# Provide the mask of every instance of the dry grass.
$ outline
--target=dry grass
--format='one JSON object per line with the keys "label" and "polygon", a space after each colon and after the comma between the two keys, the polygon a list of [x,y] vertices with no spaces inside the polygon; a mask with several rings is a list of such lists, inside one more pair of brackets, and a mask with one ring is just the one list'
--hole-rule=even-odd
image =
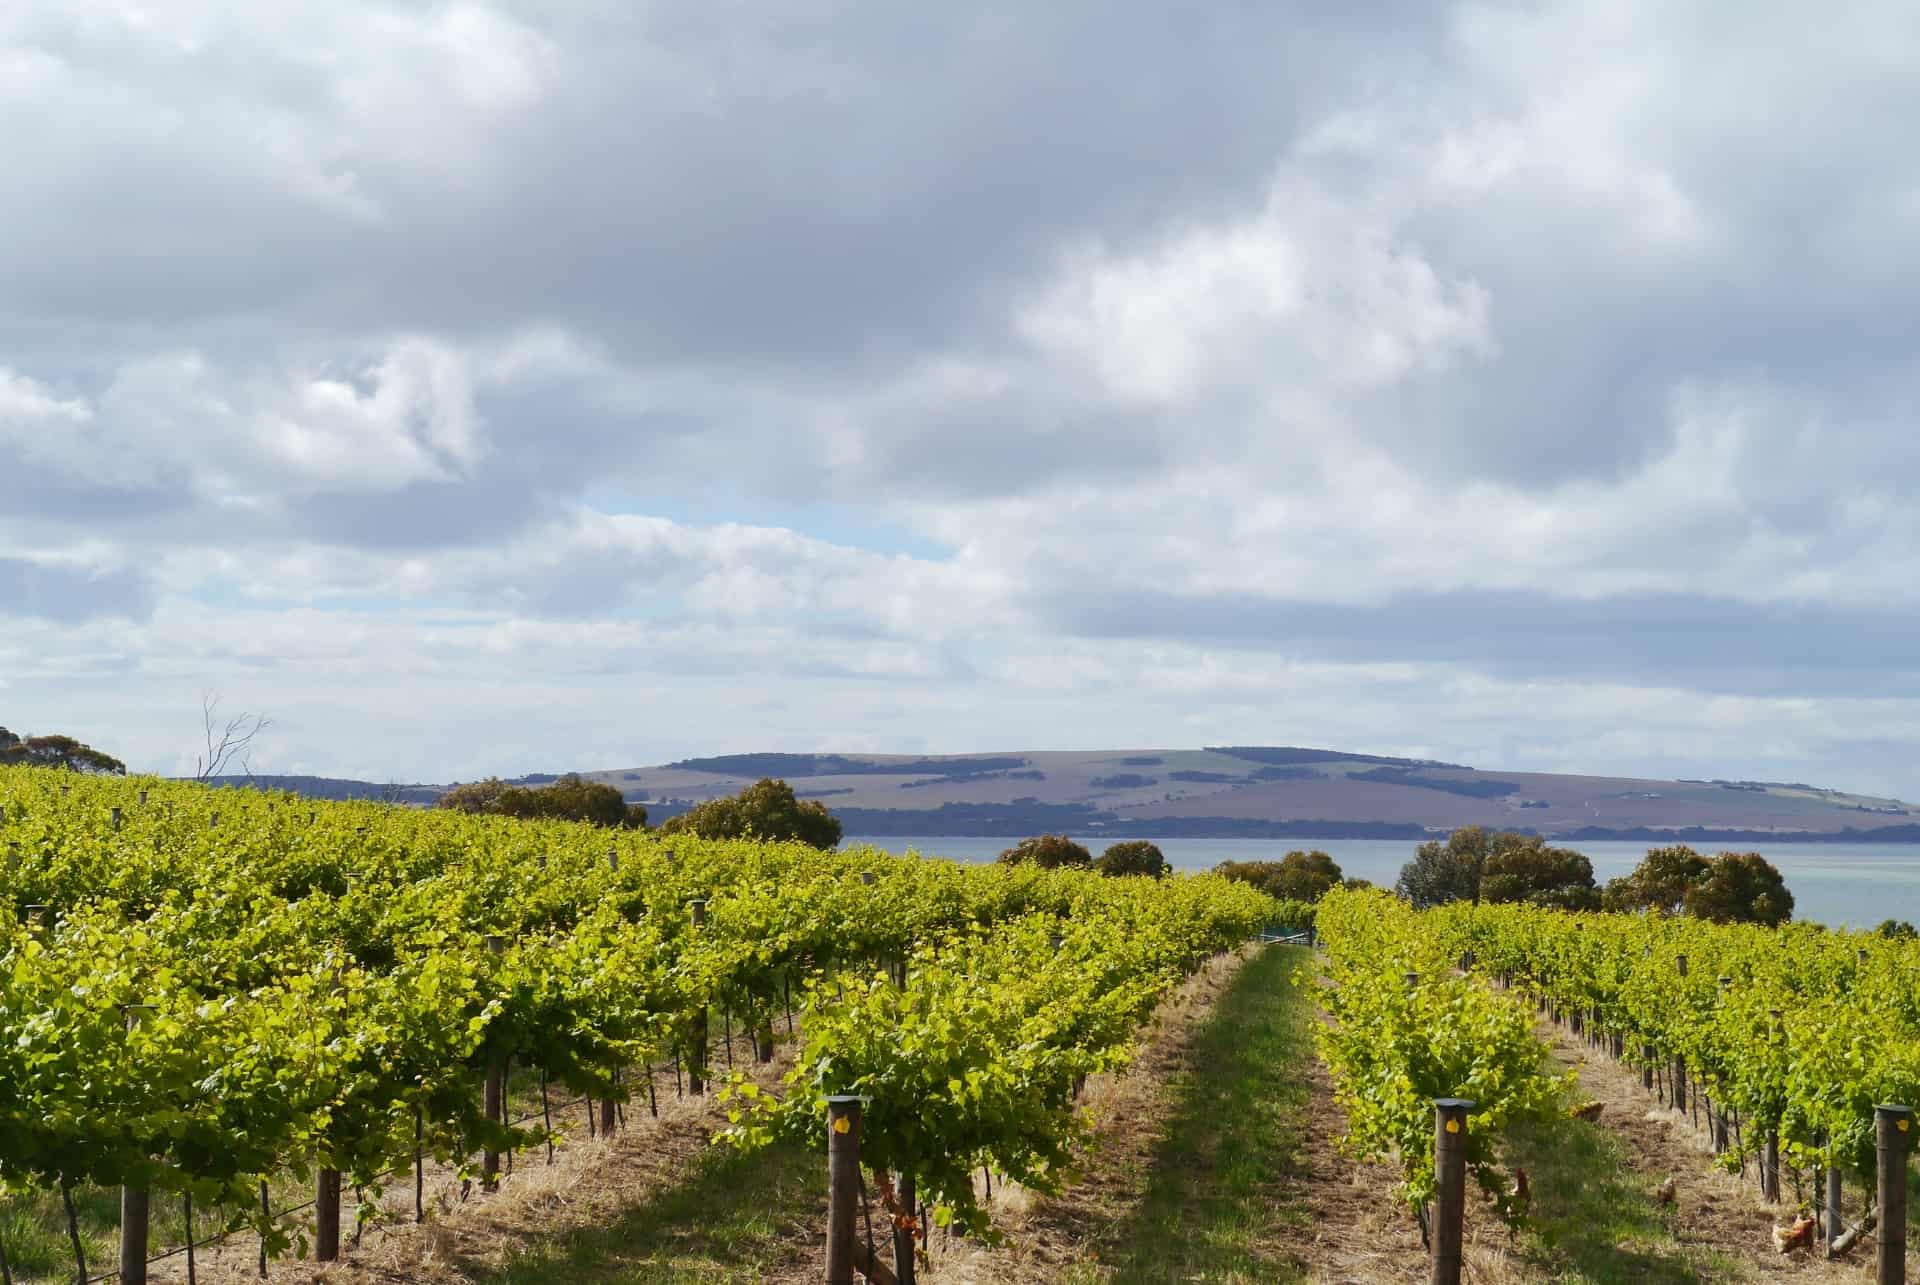
{"label": "dry grass", "polygon": [[[1161,1005],[1127,1071],[1090,1080],[1084,1100],[1094,1140],[1062,1194],[1048,1198],[996,1180],[990,1205],[1007,1242],[996,1247],[935,1234],[923,1285],[1105,1285],[1188,1280],[1230,1285],[1292,1281],[1353,1285],[1427,1281],[1430,1270],[1417,1226],[1394,1196],[1395,1167],[1356,1164],[1339,1147],[1346,1124],[1324,1067],[1306,1044],[1310,997],[1293,992],[1282,952],[1251,949],[1212,961]],[[723,1118],[708,1100],[675,1099],[669,1075],[656,1122],[641,1104],[614,1139],[588,1141],[579,1107],[569,1112],[576,1133],[549,1168],[540,1153],[522,1158],[499,1192],[461,1199],[451,1176],[437,1175],[427,1223],[411,1224],[411,1184],[403,1182],[386,1201],[393,1214],[339,1265],[275,1264],[272,1279],[306,1282],[530,1285],[545,1281],[797,1285],[818,1280],[825,1204],[820,1158],[785,1148],[744,1156],[707,1145]],[[1488,1285],[1549,1281],[1663,1285],[1792,1277],[1818,1282],[1862,1279],[1861,1252],[1847,1265],[1772,1251],[1770,1229],[1790,1211],[1761,1204],[1754,1183],[1712,1170],[1706,1136],[1644,1096],[1636,1072],[1594,1055],[1575,1038],[1541,1028],[1556,1056],[1579,1067],[1582,1096],[1602,1104],[1598,1122],[1559,1120],[1509,1134],[1509,1161],[1528,1166],[1535,1188],[1534,1225],[1516,1239],[1474,1200],[1466,1226],[1466,1279]],[[254,1246],[240,1241],[201,1257],[201,1278],[213,1285],[256,1279]],[[1677,1209],[1655,1204],[1652,1190],[1670,1173],[1679,1185]],[[783,1054],[755,1077],[773,1082],[791,1054]],[[155,1280],[184,1279],[175,1259]]]}
{"label": "dry grass", "polygon": [[1639,1185],[1649,1192],[1669,1176],[1675,1179],[1676,1197],[1671,1215],[1674,1241],[1690,1256],[1733,1264],[1743,1279],[1788,1278],[1809,1281],[1858,1281],[1871,1257],[1870,1242],[1844,1262],[1828,1262],[1821,1251],[1780,1255],[1771,1244],[1772,1227],[1789,1223],[1796,1212],[1792,1183],[1782,1178],[1784,1203],[1773,1205],[1762,1200],[1755,1178],[1728,1174],[1714,1166],[1710,1134],[1686,1116],[1665,1107],[1643,1090],[1639,1071],[1619,1063],[1556,1026],[1543,1022],[1538,1030],[1558,1061],[1577,1068],[1583,1095],[1603,1107],[1597,1125],[1618,1140],[1623,1160]]}
{"label": "dry grass", "polygon": [[1120,1073],[1091,1077],[1083,1102],[1093,1122],[1093,1142],[1066,1189],[1057,1197],[1038,1196],[1014,1184],[995,1183],[992,1204],[994,1223],[1007,1234],[1006,1244],[996,1247],[945,1239],[936,1232],[931,1247],[932,1269],[919,1274],[925,1285],[1044,1285],[1070,1279],[1102,1279],[1115,1235],[1139,1212],[1155,1170],[1155,1153],[1182,1102],[1175,1083],[1195,1070],[1196,1035],[1258,946],[1215,958],[1171,994],[1155,1012],[1131,1066]]}
{"label": "dry grass", "polygon": [[[657,1073],[658,1119],[650,1115],[644,1090],[624,1107],[625,1125],[611,1138],[590,1138],[584,1103],[554,1111],[554,1124],[568,1133],[549,1166],[544,1147],[514,1156],[514,1167],[495,1193],[484,1193],[476,1182],[463,1198],[457,1174],[430,1164],[426,1171],[426,1222],[414,1223],[412,1175],[396,1177],[380,1202],[381,1216],[366,1228],[357,1246],[343,1246],[343,1261],[329,1265],[284,1260],[271,1264],[269,1280],[341,1284],[369,1282],[463,1283],[496,1278],[532,1248],[607,1223],[657,1193],[675,1188],[702,1161],[712,1134],[726,1123],[712,1099],[676,1096],[673,1072],[669,1067]],[[197,1278],[206,1285],[258,1282],[258,1240],[241,1234],[197,1252]],[[754,1068],[743,1041],[735,1044],[736,1066],[771,1084],[791,1063],[790,1045],[782,1041],[773,1064]],[[177,1283],[186,1279],[183,1256],[155,1263],[150,1279]],[[724,1075],[725,1055],[716,1047],[714,1058]],[[350,1199],[342,1214],[351,1222]]]}

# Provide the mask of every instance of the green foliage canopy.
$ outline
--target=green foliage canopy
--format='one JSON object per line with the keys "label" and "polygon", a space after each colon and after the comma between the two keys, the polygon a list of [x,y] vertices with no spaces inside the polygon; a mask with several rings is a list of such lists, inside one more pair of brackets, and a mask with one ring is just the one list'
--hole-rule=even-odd
{"label": "green foliage canopy", "polygon": [[711,800],[665,822],[661,828],[665,833],[684,833],[710,839],[755,839],[765,842],[797,841],[822,850],[834,849],[842,839],[843,826],[819,800],[799,800],[788,781],[764,778],[735,795]]}
{"label": "green foliage canopy", "polygon": [[1791,919],[1795,901],[1778,869],[1757,853],[1722,853],[1710,860],[1705,877],[1688,890],[1684,904],[1688,915],[1718,923],[1753,923],[1772,928]]}
{"label": "green foliage canopy", "polygon": [[648,812],[642,805],[627,805],[621,792],[611,785],[587,781],[577,775],[567,775],[541,788],[518,786],[493,778],[460,786],[440,797],[439,807],[471,814],[493,815],[525,819],[554,819],[582,821],[608,828],[635,829],[644,828]]}
{"label": "green foliage canopy", "polygon": [[1608,884],[1605,895],[1606,909],[1624,911],[1650,909],[1669,914],[1681,913],[1718,923],[1755,923],[1773,927],[1792,918],[1794,899],[1777,868],[1757,853],[1723,852],[1710,859],[1683,845],[1650,850],[1633,872]]}
{"label": "green foliage canopy", "polygon": [[1066,835],[1048,834],[1026,839],[999,854],[998,862],[1004,864],[1034,864],[1046,869],[1065,867],[1086,867],[1092,865],[1092,856],[1089,850]]}
{"label": "green foliage canopy", "polygon": [[1171,869],[1157,845],[1147,840],[1130,840],[1111,844],[1094,864],[1094,868],[1104,875],[1164,877]]}
{"label": "green foliage canopy", "polygon": [[1251,862],[1225,861],[1216,866],[1213,873],[1250,884],[1281,900],[1305,903],[1315,903],[1327,892],[1343,883],[1342,870],[1327,853],[1318,850],[1289,852],[1280,862],[1257,861]]}
{"label": "green foliage canopy", "polygon": [[33,766],[50,767],[91,774],[124,775],[127,769],[122,761],[66,735],[46,735],[21,737],[0,726],[0,766]]}
{"label": "green foliage canopy", "polygon": [[1706,858],[1684,844],[1650,850],[1637,867],[1629,875],[1609,881],[1605,893],[1605,905],[1608,910],[1629,911],[1652,909],[1675,915],[1682,910],[1688,891],[1705,876],[1708,863]]}
{"label": "green foliage canopy", "polygon": [[1455,901],[1478,901],[1483,870],[1492,849],[1492,838],[1481,826],[1469,826],[1453,831],[1445,841],[1430,840],[1418,846],[1414,860],[1403,866],[1394,890],[1419,910]]}
{"label": "green foliage canopy", "polygon": [[1602,901],[1590,860],[1578,851],[1548,846],[1544,838],[1503,832],[1495,837],[1481,875],[1480,900],[1489,903],[1521,902],[1570,910],[1596,910]]}

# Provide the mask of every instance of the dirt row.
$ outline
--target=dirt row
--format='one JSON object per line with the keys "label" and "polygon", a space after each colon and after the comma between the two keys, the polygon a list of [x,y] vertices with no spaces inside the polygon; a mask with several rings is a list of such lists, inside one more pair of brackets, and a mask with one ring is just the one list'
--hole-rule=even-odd
{"label": "dirt row", "polygon": [[[411,1183],[402,1183],[385,1204],[392,1213],[337,1265],[275,1263],[272,1280],[349,1283],[401,1281],[459,1285],[487,1278],[521,1252],[609,1222],[670,1192],[696,1169],[725,1116],[711,1100],[676,1096],[667,1077],[655,1120],[641,1103],[614,1138],[589,1140],[577,1109],[575,1134],[548,1165],[543,1151],[523,1156],[497,1193],[460,1196],[457,1182],[440,1175],[425,1225],[411,1223]],[[1098,1247],[1128,1223],[1147,1186],[1157,1143],[1179,1103],[1169,1088],[1191,1065],[1193,1038],[1249,954],[1241,952],[1215,959],[1162,1003],[1129,1069],[1089,1080],[1084,1101],[1094,1125],[1094,1143],[1064,1194],[1043,1199],[1015,1185],[995,1182],[990,1206],[1006,1240],[995,1247],[933,1232],[924,1285],[1032,1285],[1107,1280]],[[1651,1190],[1672,1177],[1671,1236],[1691,1263],[1732,1265],[1725,1279],[1861,1280],[1871,1247],[1831,1264],[1817,1254],[1774,1252],[1771,1234],[1793,1207],[1764,1205],[1754,1182],[1713,1169],[1708,1135],[1643,1092],[1638,1074],[1545,1022],[1540,1035],[1560,1064],[1576,1068],[1582,1097],[1600,1104],[1599,1125],[1619,1140],[1620,1157],[1632,1172],[1611,1178]],[[1303,1280],[1333,1285],[1426,1281],[1430,1272],[1419,1230],[1393,1193],[1398,1174],[1390,1164],[1357,1164],[1340,1148],[1346,1122],[1323,1064],[1309,1057],[1300,1068],[1309,1085],[1291,1198],[1305,1217],[1275,1220],[1275,1260]],[[810,1190],[787,1193],[767,1210],[778,1249],[750,1278],[770,1285],[816,1282],[823,1251],[824,1197]],[[1541,1253],[1520,1243],[1476,1201],[1468,1202],[1466,1279],[1496,1285],[1544,1279]],[[213,1285],[257,1279],[255,1246],[240,1238],[199,1254],[199,1278]],[[783,1043],[774,1064],[754,1069],[756,1078],[770,1085],[789,1067],[790,1046]],[[176,1259],[155,1273],[155,1280],[184,1280]],[[1691,1279],[1722,1280],[1717,1269],[1696,1269]]]}
{"label": "dirt row", "polygon": [[[621,1109],[622,1122],[611,1137],[596,1134],[584,1102],[557,1103],[550,1116],[565,1136],[549,1160],[544,1146],[514,1155],[497,1191],[489,1193],[446,1167],[428,1163],[424,1171],[426,1222],[415,1222],[412,1174],[395,1175],[378,1202],[380,1215],[344,1246],[342,1261],[328,1265],[283,1258],[268,1265],[269,1282],[418,1282],[463,1285],[496,1271],[513,1253],[555,1233],[593,1226],[677,1183],[727,1121],[712,1099],[681,1095],[670,1065],[655,1072],[654,1116],[643,1091]],[[247,1232],[196,1249],[196,1279],[205,1285],[259,1282],[259,1241]],[[774,1063],[755,1068],[744,1040],[735,1043],[736,1064],[769,1086],[791,1065],[790,1046],[781,1044]],[[151,1264],[150,1280],[170,1283],[187,1281],[186,1257],[177,1254]],[[343,1192],[344,1239],[352,1237],[353,1196]],[[712,1057],[723,1068],[726,1057],[717,1043]],[[310,1219],[311,1210],[287,1219]]]}
{"label": "dirt row", "polygon": [[[1750,1158],[1746,1177],[1715,1166],[1711,1135],[1704,1122],[1663,1105],[1644,1089],[1640,1070],[1619,1062],[1558,1025],[1543,1021],[1536,1028],[1558,1064],[1575,1068],[1583,1097],[1601,1105],[1600,1122],[1621,1141],[1626,1160],[1651,1189],[1673,1180],[1673,1236],[1684,1248],[1737,1260],[1752,1278],[1859,1282],[1870,1270],[1874,1244],[1869,1236],[1843,1261],[1827,1261],[1822,1248],[1781,1254],[1774,1246],[1773,1229],[1790,1224],[1803,1206],[1790,1179],[1783,1174],[1781,1204],[1764,1202],[1757,1181],[1757,1167]],[[1813,1200],[1810,1180],[1805,1189],[1806,1202]]]}

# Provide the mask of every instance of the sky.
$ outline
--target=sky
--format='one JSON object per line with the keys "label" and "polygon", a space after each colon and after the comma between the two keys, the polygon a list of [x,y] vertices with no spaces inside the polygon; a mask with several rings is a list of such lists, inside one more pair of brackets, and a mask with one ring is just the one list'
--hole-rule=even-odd
{"label": "sky", "polygon": [[1524,769],[1797,780],[1920,799],[1920,150],[1920,10],[1907,3],[1383,3],[1014,3],[281,0],[273,6],[8,0],[0,32],[0,724],[77,735],[147,771],[191,770],[206,697],[270,717],[253,770],[428,781],[641,764],[746,749],[916,753],[1295,743]]}

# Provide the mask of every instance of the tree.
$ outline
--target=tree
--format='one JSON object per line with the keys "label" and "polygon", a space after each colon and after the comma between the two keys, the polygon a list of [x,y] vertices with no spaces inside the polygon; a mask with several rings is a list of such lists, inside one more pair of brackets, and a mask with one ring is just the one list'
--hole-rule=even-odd
{"label": "tree", "polygon": [[1757,853],[1722,853],[1710,859],[1683,845],[1652,849],[1630,875],[1608,882],[1604,900],[1606,909],[1624,911],[1651,909],[1667,914],[1682,913],[1717,922],[1749,922],[1772,926],[1790,920],[1795,901],[1778,870]]}
{"label": "tree", "polygon": [[1169,866],[1163,854],[1156,844],[1146,840],[1132,840],[1114,843],[1105,850],[1093,866],[1102,874],[1112,876],[1140,876],[1161,877],[1169,873]]}
{"label": "tree", "polygon": [[1684,844],[1650,850],[1631,874],[1609,881],[1602,901],[1606,909],[1617,911],[1657,910],[1671,915],[1682,911],[1687,893],[1706,875],[1708,860]]}
{"label": "tree", "polygon": [[1683,902],[1689,916],[1721,923],[1754,923],[1772,927],[1791,919],[1794,899],[1777,868],[1759,854],[1722,852],[1710,861],[1704,877],[1688,889]]}
{"label": "tree", "polygon": [[1317,850],[1310,852],[1296,850],[1289,852],[1281,861],[1225,861],[1215,866],[1212,873],[1249,884],[1278,899],[1316,903],[1329,889],[1353,881],[1343,881],[1340,868],[1327,853]]}
{"label": "tree", "polygon": [[1048,869],[1063,867],[1086,867],[1092,864],[1092,856],[1088,849],[1064,835],[1047,834],[1026,839],[999,854],[998,862],[1004,864],[1032,863]]}
{"label": "tree", "polygon": [[203,718],[204,752],[196,757],[194,780],[205,781],[222,774],[235,758],[247,776],[251,777],[250,748],[255,738],[272,723],[264,716],[244,711],[222,723],[216,716],[221,697],[211,692],[203,694]]}
{"label": "tree", "polygon": [[1881,923],[1874,931],[1877,936],[1894,941],[1910,940],[1920,937],[1920,932],[1911,922],[1889,918]]}
{"label": "tree", "polygon": [[798,801],[791,785],[783,780],[764,778],[736,795],[711,800],[667,821],[661,828],[668,833],[686,833],[714,839],[755,839],[765,842],[798,841],[823,850],[834,848],[842,838],[842,824],[817,800]]}
{"label": "tree", "polygon": [[66,735],[42,735],[23,738],[0,726],[0,765],[42,766],[89,774],[125,775],[125,763]]}
{"label": "tree", "polygon": [[1595,910],[1602,903],[1590,860],[1576,851],[1548,846],[1544,838],[1508,832],[1496,836],[1482,872],[1480,898],[1487,903],[1521,902],[1572,910]]}
{"label": "tree", "polygon": [[458,785],[442,794],[437,802],[437,807],[471,814],[487,814],[495,812],[499,800],[507,791],[516,788],[496,777],[490,777],[485,780]]}
{"label": "tree", "polygon": [[1294,850],[1286,854],[1279,863],[1274,894],[1283,899],[1315,903],[1328,891],[1343,882],[1341,868],[1328,854],[1321,850],[1306,851]]}
{"label": "tree", "polygon": [[580,821],[608,828],[644,828],[648,812],[642,805],[628,805],[620,791],[611,785],[586,781],[575,773],[538,788],[515,785],[493,778],[456,787],[441,796],[438,807],[470,813],[506,816],[522,819],[555,819]]}
{"label": "tree", "polygon": [[1490,840],[1483,827],[1469,826],[1452,832],[1445,842],[1430,840],[1418,846],[1414,860],[1403,867],[1395,886],[1395,892],[1421,910],[1460,899],[1478,902],[1483,868],[1490,852]]}
{"label": "tree", "polygon": [[1280,863],[1269,861],[1244,861],[1225,860],[1213,867],[1211,873],[1224,878],[1246,883],[1271,896],[1279,897],[1277,891]]}

